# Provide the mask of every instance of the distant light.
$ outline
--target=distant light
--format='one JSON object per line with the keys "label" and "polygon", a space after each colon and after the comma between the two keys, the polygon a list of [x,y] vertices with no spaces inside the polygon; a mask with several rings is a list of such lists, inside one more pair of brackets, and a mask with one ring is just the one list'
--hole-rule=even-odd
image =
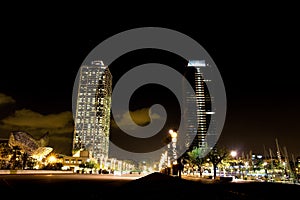
{"label": "distant light", "polygon": [[50,156],[48,159],[48,160],[50,163],[54,163],[56,161],[56,157],[54,156]]}
{"label": "distant light", "polygon": [[236,157],[237,156],[237,152],[235,151],[231,151],[230,155],[233,157]]}
{"label": "distant light", "polygon": [[104,64],[102,60],[95,60],[91,62],[93,66],[94,65],[99,66],[104,66]]}
{"label": "distant light", "polygon": [[257,155],[257,158],[261,159],[262,157],[262,155]]}
{"label": "distant light", "polygon": [[195,67],[205,67],[206,65],[205,64],[205,60],[189,60],[188,65],[188,67],[192,67],[190,66]]}
{"label": "distant light", "polygon": [[177,137],[177,133],[171,129],[170,131],[169,129],[169,134],[170,134],[172,138],[176,138]]}

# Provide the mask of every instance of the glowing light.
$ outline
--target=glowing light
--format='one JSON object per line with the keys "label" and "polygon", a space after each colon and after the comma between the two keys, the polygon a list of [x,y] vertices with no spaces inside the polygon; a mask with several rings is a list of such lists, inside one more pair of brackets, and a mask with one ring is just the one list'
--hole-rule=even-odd
{"label": "glowing light", "polygon": [[237,152],[235,151],[231,151],[230,155],[233,157],[236,157],[237,156]]}
{"label": "glowing light", "polygon": [[188,67],[192,66],[197,67],[205,67],[206,65],[205,64],[205,60],[189,60],[188,65]]}
{"label": "glowing light", "polygon": [[56,162],[56,157],[54,156],[50,156],[48,159],[49,164],[50,163],[52,163]]}
{"label": "glowing light", "polygon": [[172,138],[176,138],[177,136],[177,132],[176,132],[171,129],[170,131],[169,129],[169,134],[170,134]]}
{"label": "glowing light", "polygon": [[[172,150],[173,160],[176,160],[177,158],[177,154],[176,147],[177,143],[176,145],[177,141],[177,132],[171,129],[169,131],[170,136],[171,134],[172,142]],[[169,149],[169,146],[168,147]],[[168,162],[169,164],[169,161]]]}

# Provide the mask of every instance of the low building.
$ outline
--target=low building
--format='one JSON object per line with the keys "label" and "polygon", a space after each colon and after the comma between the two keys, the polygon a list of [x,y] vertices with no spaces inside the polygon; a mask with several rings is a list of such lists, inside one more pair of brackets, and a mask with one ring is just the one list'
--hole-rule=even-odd
{"label": "low building", "polygon": [[78,150],[77,152],[72,155],[74,156],[64,156],[62,160],[63,168],[65,170],[71,170],[75,172],[83,169],[79,166],[82,164],[89,162],[96,162],[96,160],[92,158],[91,153],[87,150]]}

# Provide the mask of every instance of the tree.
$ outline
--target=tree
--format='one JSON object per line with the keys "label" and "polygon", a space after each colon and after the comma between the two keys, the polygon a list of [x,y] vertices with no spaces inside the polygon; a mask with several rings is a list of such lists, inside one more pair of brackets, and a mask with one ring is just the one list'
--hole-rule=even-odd
{"label": "tree", "polygon": [[205,161],[204,157],[203,159],[204,152],[205,154],[205,149],[200,147],[194,147],[196,148],[192,148],[194,149],[188,152],[187,153],[190,165],[191,163],[193,167],[195,164],[198,168],[200,173],[200,177],[202,177],[202,165]]}
{"label": "tree", "polygon": [[80,164],[79,167],[84,168],[92,169],[97,167],[96,163],[92,161],[88,161],[90,162],[85,162]]}
{"label": "tree", "polygon": [[63,164],[59,162],[55,162],[57,163],[48,163],[45,167],[44,165],[43,169],[48,170],[61,170],[61,169],[63,166]]}
{"label": "tree", "polygon": [[12,149],[12,156],[10,160],[10,161],[12,165],[12,169],[21,169],[22,167],[21,157],[22,153],[21,152],[21,148],[18,146],[13,146]]}
{"label": "tree", "polygon": [[177,163],[178,167],[178,177],[181,178],[182,176],[182,172],[184,168],[183,162],[183,158],[178,158],[177,161],[178,165]]}
{"label": "tree", "polygon": [[26,167],[27,161],[29,156],[28,155],[25,151],[21,156],[22,158],[22,169],[25,169]]}
{"label": "tree", "polygon": [[216,173],[217,165],[222,162],[223,159],[227,158],[228,154],[229,156],[229,152],[226,148],[222,147],[215,147],[208,153],[207,157],[206,155],[208,161],[211,163],[212,163],[213,167],[214,175],[214,179],[216,179]]}
{"label": "tree", "polygon": [[12,154],[12,150],[7,143],[1,143],[0,146],[0,169],[5,169],[9,168],[9,161]]}

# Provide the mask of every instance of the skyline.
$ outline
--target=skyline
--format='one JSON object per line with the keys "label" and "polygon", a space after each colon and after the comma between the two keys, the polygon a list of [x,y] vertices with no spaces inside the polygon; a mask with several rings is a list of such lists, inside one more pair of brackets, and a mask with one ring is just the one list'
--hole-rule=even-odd
{"label": "skyline", "polygon": [[[283,38],[279,37],[277,42],[267,36],[271,33],[276,34],[276,26],[272,27],[259,34],[255,32],[251,41],[245,37],[240,39],[236,38],[235,28],[226,37],[220,38],[202,32],[198,29],[185,26],[173,26],[161,26],[182,32],[199,42],[211,56],[215,62],[220,72],[224,82],[227,98],[227,114],[225,124],[218,142],[238,151],[263,151],[263,145],[267,148],[275,148],[275,137],[281,146],[286,146],[289,153],[299,156],[300,150],[298,146],[300,125],[298,123],[298,115],[300,108],[298,103],[300,99],[296,69],[296,53],[291,48],[291,42],[297,41],[295,37]],[[3,69],[5,76],[1,77],[0,103],[1,115],[0,138],[10,134],[9,129],[13,124],[20,128],[31,125],[35,128],[33,135],[44,134],[43,130],[50,129],[50,134],[63,144],[69,138],[73,138],[72,127],[72,104],[72,91],[75,78],[81,64],[90,51],[102,41],[115,34],[135,27],[118,28],[107,27],[108,32],[79,35],[76,42],[62,34],[41,44],[33,37],[29,40],[16,39],[14,43],[19,46],[18,52],[22,52],[16,63],[12,62],[14,55],[9,53],[4,63],[14,66]],[[151,99],[147,101],[132,107],[138,116],[142,114],[150,103]],[[113,82],[121,75],[123,69],[118,71],[112,65]],[[124,70],[131,65],[148,60],[146,58],[124,64]],[[33,45],[33,52],[25,49],[29,45]],[[142,95],[136,94],[137,102],[141,101]],[[140,54],[130,54],[128,60]],[[146,119],[139,122],[142,124],[148,121]],[[167,93],[168,98],[172,98],[172,94]],[[33,123],[29,119],[41,121]],[[22,60],[25,66],[19,65]],[[250,28],[239,34],[246,33]],[[180,68],[175,64],[174,68]],[[55,121],[55,125],[49,123]],[[163,88],[161,93],[166,92]]]}

